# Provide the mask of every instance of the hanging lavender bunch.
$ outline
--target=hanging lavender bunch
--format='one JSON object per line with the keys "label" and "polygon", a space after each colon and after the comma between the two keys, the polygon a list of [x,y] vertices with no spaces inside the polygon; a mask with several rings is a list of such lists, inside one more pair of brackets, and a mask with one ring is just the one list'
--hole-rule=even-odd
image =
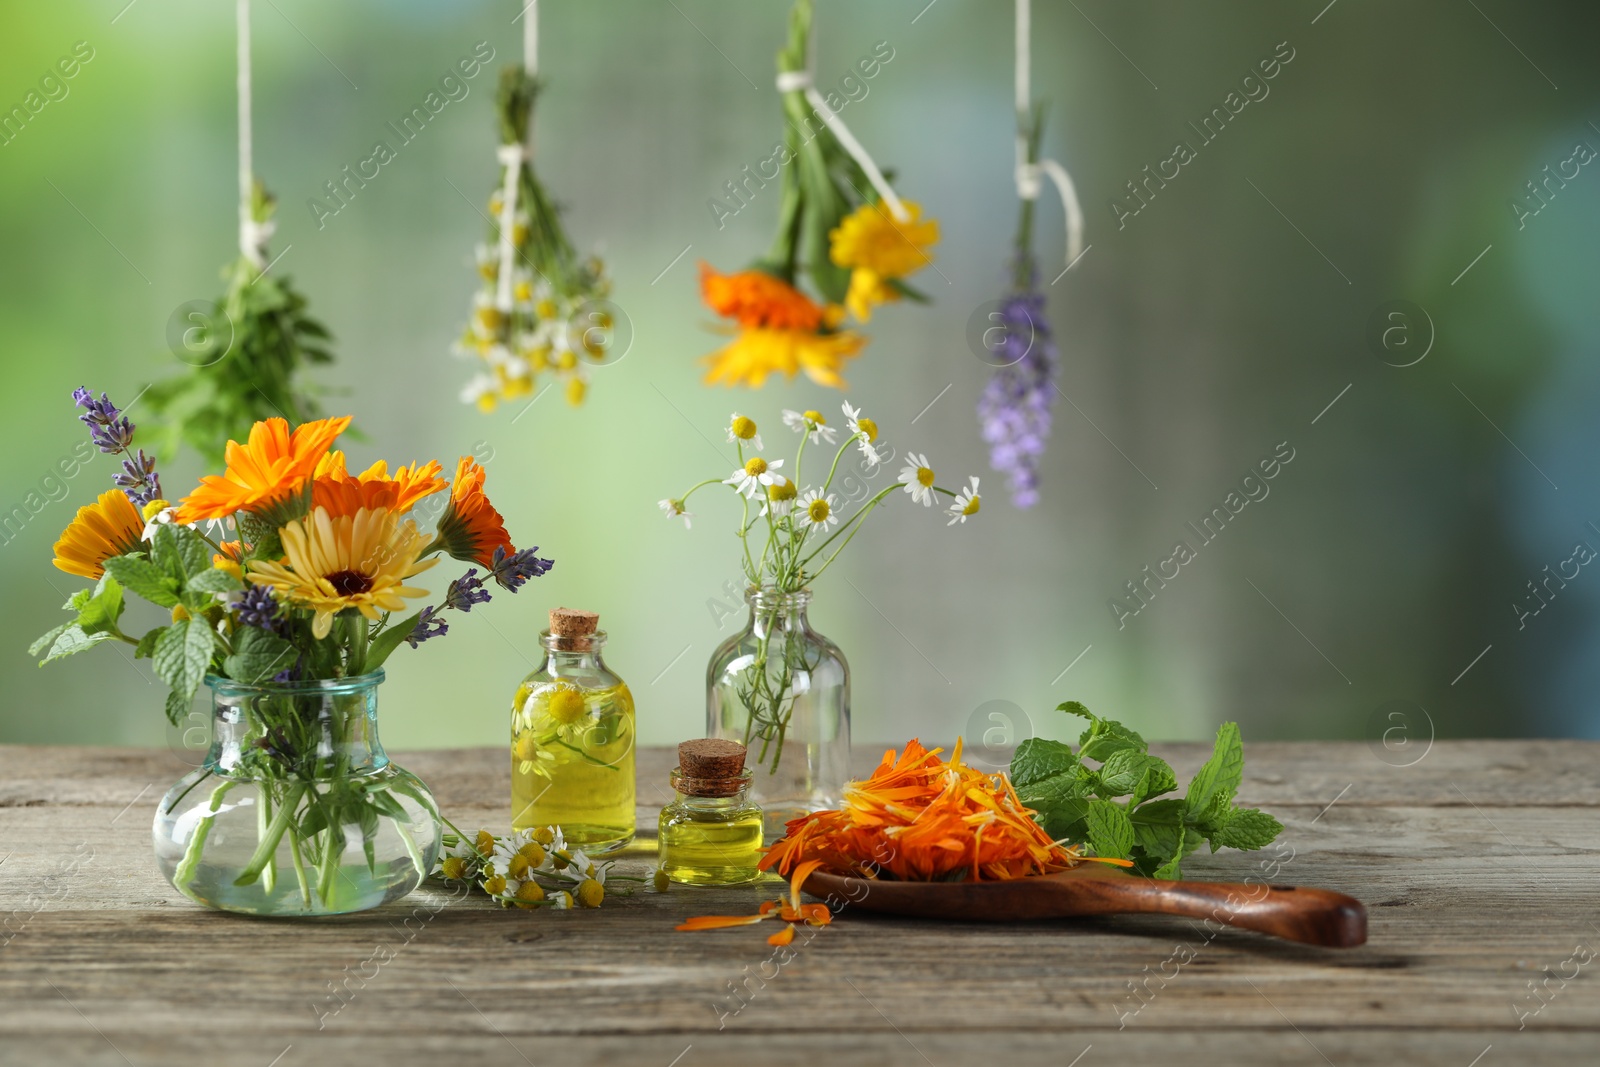
{"label": "hanging lavender bunch", "polygon": [[1045,314],[1045,296],[1037,287],[1037,272],[1030,256],[1022,252],[1014,273],[1019,287],[1002,301],[999,313],[1002,338],[992,352],[1000,366],[981,395],[977,407],[984,439],[989,445],[991,467],[1007,477],[1013,502],[1019,508],[1029,508],[1038,501],[1038,464],[1050,432],[1058,354]]}

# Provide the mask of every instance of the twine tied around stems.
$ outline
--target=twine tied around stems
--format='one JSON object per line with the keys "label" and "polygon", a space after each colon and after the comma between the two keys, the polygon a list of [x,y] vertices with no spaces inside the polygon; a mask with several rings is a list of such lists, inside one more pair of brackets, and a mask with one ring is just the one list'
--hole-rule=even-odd
{"label": "twine tied around stems", "polygon": [[1051,179],[1062,201],[1066,222],[1066,262],[1069,267],[1081,252],[1084,224],[1082,209],[1071,178],[1065,168],[1054,159],[1031,159],[1033,140],[1030,135],[1032,105],[1030,95],[1031,65],[1031,0],[1015,0],[1015,106],[1017,122],[1015,180],[1019,199],[1036,201],[1042,188],[1041,173]]}

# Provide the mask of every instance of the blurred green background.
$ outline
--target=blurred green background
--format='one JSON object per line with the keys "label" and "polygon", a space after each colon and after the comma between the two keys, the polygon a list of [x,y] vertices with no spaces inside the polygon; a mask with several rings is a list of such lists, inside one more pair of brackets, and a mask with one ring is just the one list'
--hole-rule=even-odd
{"label": "blurred green background", "polygon": [[[927,451],[941,472],[982,474],[986,498],[980,520],[956,528],[902,499],[882,511],[817,591],[813,620],[851,659],[856,738],[893,743],[994,729],[1064,735],[1054,704],[1074,698],[1159,738],[1200,738],[1231,717],[1253,738],[1369,738],[1402,721],[1419,735],[1598,735],[1600,576],[1550,582],[1538,615],[1527,584],[1600,538],[1597,498],[1600,164],[1547,186],[1541,211],[1520,219],[1511,202],[1585,143],[1600,148],[1599,10],[1593,4],[1429,3],[1038,3],[1035,15],[1035,95],[1050,102],[1044,148],[1073,171],[1087,211],[1089,252],[1049,292],[1063,389],[1037,509],[1012,510],[987,462],[972,408],[989,372],[966,341],[972,313],[1001,293],[1013,226],[1010,4],[948,0],[861,4],[819,3],[818,82],[829,85],[883,40],[894,54],[845,119],[943,228],[930,307],[889,306],[875,315],[849,391],[899,450]],[[802,382],[747,395],[703,388],[695,360],[718,344],[696,290],[697,262],[737,269],[767,246],[777,201],[769,191],[719,229],[706,201],[779,136],[772,68],[787,5],[681,0],[546,1],[537,163],[580,245],[605,255],[634,336],[625,359],[598,372],[583,409],[550,398],[485,416],[455,400],[469,368],[447,354],[477,284],[470,258],[495,176],[491,73],[481,77],[320,231],[305,204],[482,40],[496,49],[496,67],[521,55],[516,2],[258,2],[255,15],[256,171],[282,202],[273,252],[335,333],[339,363],[320,378],[371,437],[350,447],[353,464],[487,453],[490,490],[519,544],[539,544],[558,564],[521,594],[454,620],[450,638],[392,658],[383,725],[392,748],[500,743],[510,692],[531,667],[547,609],[562,604],[600,611],[612,665],[634,685],[644,742],[666,744],[702,732],[704,663],[742,617],[718,608],[737,573],[731,504],[699,498],[692,532],[662,519],[655,502],[733,464],[707,447],[736,408],[789,448],[781,407],[837,409],[840,396]],[[0,153],[1,506],[9,511],[82,436],[68,393],[86,384],[123,402],[179,367],[164,338],[174,308],[216,295],[235,246],[234,5],[213,0],[10,3],[0,47],[0,103],[9,110],[80,40],[95,56]],[[24,651],[79,582],[49,567],[50,545],[76,508],[107,487],[113,463],[100,456],[0,551],[1,741],[160,745],[170,742],[151,672],[112,647],[38,670]],[[1295,451],[1271,487],[1123,628],[1106,603],[1156,562],[1282,441]],[[1212,144],[1191,130],[1283,41],[1295,56]],[[1135,216],[1120,219],[1110,204],[1184,140],[1199,154]],[[1390,300],[1412,301],[1408,336],[1433,343],[1415,366],[1369,340],[1374,315]],[[1046,190],[1038,231],[1046,281],[1062,268],[1061,207]],[[171,496],[201,472],[187,456],[162,471]]]}

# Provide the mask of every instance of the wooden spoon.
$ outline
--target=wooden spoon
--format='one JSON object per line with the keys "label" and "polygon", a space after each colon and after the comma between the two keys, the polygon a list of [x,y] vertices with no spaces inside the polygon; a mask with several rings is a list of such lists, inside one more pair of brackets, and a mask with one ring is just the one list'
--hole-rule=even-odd
{"label": "wooden spoon", "polygon": [[1153,913],[1205,918],[1293,941],[1328,947],[1353,947],[1366,942],[1366,907],[1350,896],[1323,889],[1295,887],[1149,879],[1090,862],[1060,873],[1004,881],[922,882],[866,879],[816,871],[805,880],[804,890],[827,901],[835,912],[849,908],[911,916],[976,921],[1008,921],[1110,914]]}

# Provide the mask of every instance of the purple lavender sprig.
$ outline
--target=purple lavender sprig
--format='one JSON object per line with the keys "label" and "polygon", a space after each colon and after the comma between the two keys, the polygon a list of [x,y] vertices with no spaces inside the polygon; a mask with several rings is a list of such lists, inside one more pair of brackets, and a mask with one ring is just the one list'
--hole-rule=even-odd
{"label": "purple lavender sprig", "polygon": [[467,612],[476,604],[488,602],[492,596],[484,587],[484,578],[479,576],[476,567],[468,569],[462,576],[449,584],[442,607]]}
{"label": "purple lavender sprig", "polygon": [[89,427],[93,443],[105,454],[124,456],[121,473],[114,477],[114,483],[137,505],[141,508],[162,496],[159,477],[155,469],[155,460],[140,449],[135,455],[129,455],[132,444],[134,428],[129,419],[102,393],[97,401],[86,387],[80,387],[72,393],[75,404],[86,412],[78,417]]}
{"label": "purple lavender sprig", "polygon": [[530,578],[542,576],[552,568],[555,561],[536,557],[537,546],[508,554],[502,546],[495,549],[490,571],[495,580],[504,588],[514,593]]}
{"label": "purple lavender sprig", "polygon": [[423,608],[413,629],[404,639],[414,649],[421,643],[434,637],[445,635],[448,631],[448,624],[441,618],[437,617],[438,608],[432,605]]}
{"label": "purple lavender sprig", "polygon": [[1028,287],[1005,298],[999,311],[1004,337],[994,356],[1004,364],[995,372],[976,405],[984,439],[990,446],[990,466],[1007,477],[1014,505],[1024,509],[1038,502],[1038,465],[1050,433],[1058,353],[1045,317],[1045,295],[1039,291],[1032,261],[1025,264]]}
{"label": "purple lavender sprig", "polygon": [[279,636],[284,636],[284,620],[282,616],[282,606],[268,586],[252,584],[239,601],[237,609],[239,624],[261,629]]}

